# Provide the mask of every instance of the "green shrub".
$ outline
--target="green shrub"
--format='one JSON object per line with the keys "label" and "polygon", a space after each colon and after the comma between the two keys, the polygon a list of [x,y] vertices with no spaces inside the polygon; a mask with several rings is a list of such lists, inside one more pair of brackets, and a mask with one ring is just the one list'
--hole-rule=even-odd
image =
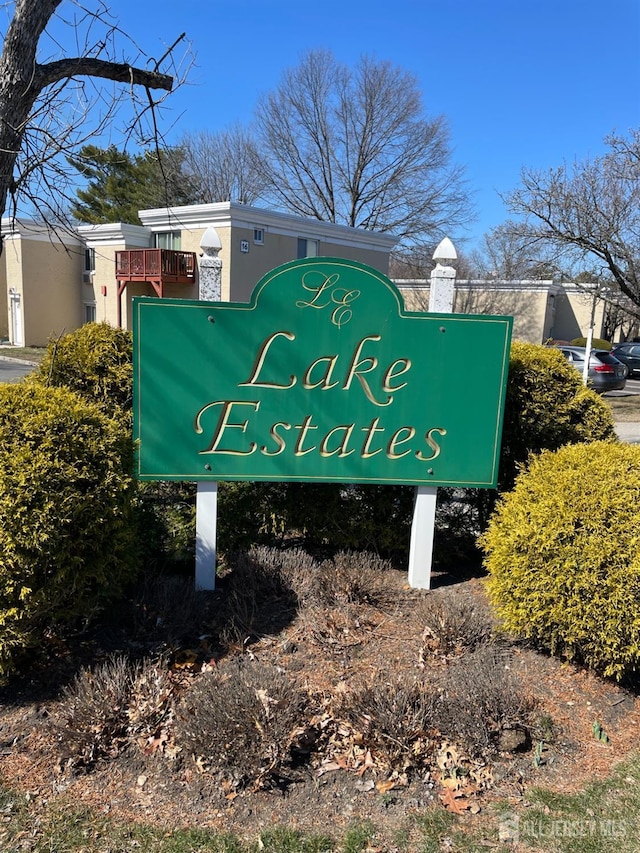
{"label": "green shrub", "polygon": [[104,416],[96,406],[86,402],[70,390],[25,383],[0,385],[0,674],[13,668],[13,652],[40,639],[39,633],[59,623],[90,614],[101,602],[117,595],[123,585],[133,577],[137,561],[132,519],[132,442],[115,421]]}
{"label": "green shrub", "polygon": [[[34,381],[49,387],[67,387],[98,406],[105,414],[116,419],[124,430],[130,432],[132,424],[132,395],[133,377],[131,332],[116,328],[106,323],[89,323],[74,331],[51,341]],[[195,544],[195,484],[189,483],[155,481],[139,483],[137,487],[138,537],[144,564],[155,571],[166,569],[173,571],[186,565],[193,567]]]}
{"label": "green shrub", "polygon": [[196,532],[195,527],[196,503],[196,484],[192,482],[159,481],[141,481],[137,483],[137,498],[138,538],[144,565],[156,577],[159,572],[167,572],[172,575],[178,572],[191,573],[194,565]]}
{"label": "green shrub", "polygon": [[347,486],[339,483],[239,483],[221,483],[219,495],[219,521],[218,536],[220,550],[226,553],[247,549],[254,545],[278,546],[290,535],[303,539],[306,548],[314,550],[367,550],[389,555],[406,550],[409,541],[414,489],[410,487],[368,484]]}
{"label": "green shrub", "polygon": [[546,450],[555,450],[565,445],[602,440],[616,441],[613,417],[610,409],[596,393],[584,387],[579,374],[564,358],[559,350],[515,341],[512,345],[505,408],[499,479],[499,490],[511,489],[520,466],[527,461],[530,454]]}
{"label": "green shrub", "polygon": [[122,418],[123,413],[130,423],[132,407],[132,336],[129,331],[116,328],[106,323],[89,323],[72,332],[50,341],[45,356],[35,375],[36,381],[55,387],[64,386],[75,391],[82,397],[96,403],[108,416]]}
{"label": "green shrub", "polygon": [[620,679],[637,670],[640,660],[640,446],[596,442],[589,445],[576,445],[541,454],[518,478],[514,490],[502,497],[481,544],[485,551],[488,593],[506,630],[530,639],[553,653],[583,663],[608,676]]}
{"label": "green shrub", "polygon": [[[611,350],[612,346],[610,342],[603,339],[597,338],[592,338],[592,348],[597,349],[607,350]],[[572,346],[576,346],[585,347],[587,338],[583,337],[579,337],[572,340],[571,343]]]}

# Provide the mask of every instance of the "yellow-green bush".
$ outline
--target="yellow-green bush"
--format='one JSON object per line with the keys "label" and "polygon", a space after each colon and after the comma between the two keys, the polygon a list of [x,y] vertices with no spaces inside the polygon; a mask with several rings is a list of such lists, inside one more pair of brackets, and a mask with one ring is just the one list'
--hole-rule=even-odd
{"label": "yellow-green bush", "polygon": [[50,341],[44,359],[35,374],[36,381],[55,387],[66,386],[97,405],[109,416],[130,421],[132,405],[132,332],[116,328],[106,323],[89,323],[72,332]]}
{"label": "yellow-green bush", "polygon": [[40,639],[42,632],[79,616],[86,617],[106,600],[117,595],[134,574],[137,567],[135,535],[132,523],[132,441],[118,423],[66,388],[47,388],[36,383],[25,382],[17,384],[0,384],[0,676],[13,668],[15,653]]}
{"label": "yellow-green bush", "polygon": [[481,543],[484,549],[488,594],[506,631],[528,638],[553,653],[585,664],[597,671],[620,680],[640,668],[640,446],[597,442],[567,446],[555,452],[543,452],[517,479],[513,492],[503,494]]}
{"label": "yellow-green bush", "polygon": [[[611,350],[612,344],[608,341],[604,339],[596,338],[592,338],[592,348],[596,349]],[[587,341],[586,337],[579,337],[571,340],[571,346],[576,346],[585,347]]]}
{"label": "yellow-green bush", "polygon": [[502,441],[499,483],[500,491],[510,489],[520,466],[527,461],[530,453],[538,453],[543,450],[556,450],[564,445],[601,440],[616,440],[611,410],[595,392],[583,386],[579,373],[565,359],[561,352],[555,349],[515,341],[511,349]]}
{"label": "yellow-green bush", "polygon": [[[43,361],[33,377],[34,382],[50,387],[65,387],[74,391],[84,399],[95,404],[107,415],[117,420],[122,430],[129,434],[132,427],[132,390],[133,386],[132,335],[130,331],[116,328],[106,323],[89,323],[72,332],[50,341]],[[195,542],[195,484],[156,481],[137,483],[138,540],[143,554],[143,562],[155,571],[168,567],[173,569],[184,564],[193,566]]]}

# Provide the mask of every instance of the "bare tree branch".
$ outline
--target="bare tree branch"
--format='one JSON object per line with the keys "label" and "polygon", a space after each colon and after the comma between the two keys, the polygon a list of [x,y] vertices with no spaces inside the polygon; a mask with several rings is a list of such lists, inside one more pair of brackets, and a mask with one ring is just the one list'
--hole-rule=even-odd
{"label": "bare tree branch", "polygon": [[96,77],[129,84],[143,86],[150,89],[160,89],[171,91],[173,84],[173,76],[167,75],[134,67],[121,63],[117,63],[86,57],[75,57],[56,61],[37,67],[37,72],[34,76],[34,84],[40,91],[47,86],[64,79],[80,76]]}
{"label": "bare tree branch", "polygon": [[355,227],[394,233],[406,246],[439,241],[444,234],[473,218],[461,168],[452,165],[448,130],[443,117],[426,118],[415,78],[409,73],[386,62],[363,57],[353,70],[338,63],[329,51],[311,51],[296,68],[286,70],[278,87],[260,99],[256,114],[261,169],[266,183],[262,198],[274,206],[305,216]]}
{"label": "bare tree branch", "polygon": [[[65,50],[59,39],[54,42],[48,35],[47,28],[54,15],[58,15],[64,0],[14,0],[12,17],[5,35],[0,60],[0,215],[4,213],[10,200],[12,215],[24,202],[49,219],[64,212],[71,176],[65,172],[66,156],[113,125],[116,114],[125,107],[130,111],[127,135],[135,132],[146,144],[159,136],[157,113],[164,99],[181,80],[174,53],[185,34],[180,35],[157,61],[147,59],[111,17],[107,6],[100,0],[92,0],[92,5],[73,4],[74,13],[66,21],[76,55],[39,61],[39,55],[52,46],[55,51],[64,54]],[[126,38],[133,50],[133,57],[115,61],[123,52],[115,43],[119,38]],[[123,85],[121,93],[104,86],[105,81]],[[160,67],[167,63],[172,73],[167,73]]]}
{"label": "bare tree branch", "polygon": [[230,201],[251,204],[257,200],[264,187],[264,179],[255,140],[250,131],[239,125],[233,125],[230,129],[216,133],[205,131],[184,134],[178,145],[184,157],[183,170],[193,189],[193,203],[207,203]]}
{"label": "bare tree branch", "polygon": [[520,187],[506,196],[505,200],[512,212],[523,218],[508,225],[511,235],[525,243],[543,245],[560,259],[588,264],[595,260],[613,281],[619,291],[640,309],[640,130],[632,130],[627,138],[614,136],[607,140],[611,150],[601,157],[546,172],[523,169]]}

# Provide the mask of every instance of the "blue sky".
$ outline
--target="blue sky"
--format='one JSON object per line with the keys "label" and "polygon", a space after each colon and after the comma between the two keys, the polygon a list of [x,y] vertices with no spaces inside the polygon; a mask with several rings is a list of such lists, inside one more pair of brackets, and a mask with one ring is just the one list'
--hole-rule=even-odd
{"label": "blue sky", "polygon": [[328,48],[344,63],[353,64],[363,52],[402,66],[417,76],[428,115],[444,114],[448,119],[456,161],[465,166],[479,217],[466,236],[472,242],[508,217],[498,194],[517,186],[521,166],[546,169],[603,152],[603,136],[640,125],[640,0],[384,0],[324,0],[318,3],[286,0],[111,0],[107,5],[149,54],[157,56],[184,29],[197,56],[189,84],[175,94],[170,117],[178,122],[168,138],[173,142],[184,130],[220,130],[236,121],[249,121],[258,95],[275,87],[284,68],[297,64],[302,54],[313,48]]}

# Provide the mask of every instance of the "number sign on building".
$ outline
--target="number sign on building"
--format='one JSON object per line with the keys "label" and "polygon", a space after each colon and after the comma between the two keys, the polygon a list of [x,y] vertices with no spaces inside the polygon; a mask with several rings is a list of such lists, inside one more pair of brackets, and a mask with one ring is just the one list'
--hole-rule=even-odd
{"label": "number sign on building", "polygon": [[405,312],[402,296],[391,281],[376,270],[355,262],[330,258],[307,258],[274,269],[258,283],[249,304],[146,298],[134,299],[134,420],[138,449],[137,472],[139,479],[300,481],[494,487],[497,478],[512,321],[511,317]]}

